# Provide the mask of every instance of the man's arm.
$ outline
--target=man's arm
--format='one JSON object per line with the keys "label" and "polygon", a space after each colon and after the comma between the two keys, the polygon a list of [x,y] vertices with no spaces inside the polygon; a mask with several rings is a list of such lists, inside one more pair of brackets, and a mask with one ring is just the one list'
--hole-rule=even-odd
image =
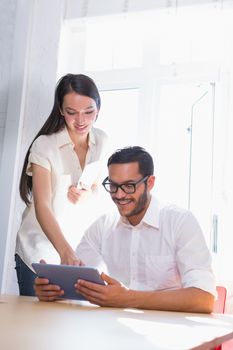
{"label": "man's arm", "polygon": [[[136,308],[158,310],[209,313],[213,312],[214,300],[214,296],[211,294],[200,289],[192,287],[174,290],[156,291],[137,291],[129,289],[119,282],[102,273],[102,279],[106,282],[106,286],[103,286],[82,280],[79,280],[75,286],[76,290],[83,295],[92,303],[102,306],[128,308]],[[36,296],[42,301],[54,301],[63,295],[64,291],[59,286],[50,284],[47,279],[37,278],[36,277],[34,287]]]}
{"label": "man's arm", "polygon": [[79,280],[75,286],[78,292],[84,295],[91,303],[103,306],[130,308],[137,308],[157,310],[191,312],[210,313],[213,311],[214,301],[214,296],[211,294],[200,289],[193,287],[177,289],[178,290],[139,291],[131,290],[127,288],[119,282],[102,273],[102,278],[108,284],[105,286],[98,285],[87,281]]}

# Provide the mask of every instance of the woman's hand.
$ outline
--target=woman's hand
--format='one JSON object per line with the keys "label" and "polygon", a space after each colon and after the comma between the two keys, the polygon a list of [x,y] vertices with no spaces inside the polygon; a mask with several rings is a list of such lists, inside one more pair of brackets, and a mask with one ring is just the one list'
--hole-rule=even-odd
{"label": "woman's hand", "polygon": [[84,266],[85,265],[77,256],[75,252],[71,249],[68,249],[66,250],[60,254],[61,264],[68,265]]}
{"label": "woman's hand", "polygon": [[73,185],[71,185],[68,189],[67,197],[71,203],[75,204],[81,200],[87,199],[90,196],[91,192],[91,191],[83,189],[80,189]]}

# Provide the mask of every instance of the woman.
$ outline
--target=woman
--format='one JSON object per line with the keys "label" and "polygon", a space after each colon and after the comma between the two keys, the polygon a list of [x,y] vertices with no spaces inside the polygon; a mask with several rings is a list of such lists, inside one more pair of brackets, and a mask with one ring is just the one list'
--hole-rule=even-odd
{"label": "woman", "polygon": [[81,264],[74,251],[75,246],[78,242],[78,237],[76,237],[75,245],[72,246],[71,230],[81,233],[84,214],[82,207],[86,210],[85,203],[90,192],[95,188],[98,175],[90,190],[80,188],[77,184],[84,168],[90,163],[101,160],[105,154],[107,135],[102,130],[92,127],[99,114],[101,102],[98,90],[93,80],[85,75],[67,74],[59,80],[55,92],[54,104],[51,113],[32,143],[26,155],[22,171],[20,183],[20,196],[27,206],[23,214],[21,226],[17,235],[15,260],[20,295],[34,295],[33,283],[36,276],[31,266],[32,262],[38,262],[43,259],[51,263],[59,263],[73,265]]}

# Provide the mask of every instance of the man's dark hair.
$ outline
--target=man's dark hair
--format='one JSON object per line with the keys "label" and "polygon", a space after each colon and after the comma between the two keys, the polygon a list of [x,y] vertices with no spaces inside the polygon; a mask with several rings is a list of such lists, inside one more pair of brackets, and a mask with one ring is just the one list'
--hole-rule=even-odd
{"label": "man's dark hair", "polygon": [[129,146],[131,147],[127,147],[120,149],[117,150],[109,157],[107,165],[116,164],[122,164],[126,163],[137,162],[139,166],[139,170],[140,174],[144,177],[146,176],[153,175],[154,173],[154,167],[153,160],[150,154],[143,148],[139,146]]}

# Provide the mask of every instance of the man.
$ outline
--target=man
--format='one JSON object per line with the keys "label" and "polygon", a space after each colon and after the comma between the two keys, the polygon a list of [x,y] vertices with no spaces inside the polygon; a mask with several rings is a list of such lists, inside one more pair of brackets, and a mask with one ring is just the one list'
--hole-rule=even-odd
{"label": "man", "polygon": [[[102,278],[106,283],[105,287],[87,281],[79,280],[75,285],[76,290],[83,295],[92,303],[102,306],[143,308],[147,309],[210,313],[213,309],[215,290],[215,280],[211,268],[211,257],[199,225],[194,217],[190,212],[171,205],[162,206],[151,193],[155,181],[153,161],[149,153],[139,146],[124,148],[115,152],[108,160],[108,166],[109,176],[103,181],[103,185],[110,194],[119,211],[101,217],[87,230],[77,248],[77,254],[84,264],[98,267],[103,261],[108,269],[108,274],[102,273]],[[48,280],[37,278],[35,284],[35,291],[40,300],[54,300],[64,293],[59,286],[51,285]]]}

